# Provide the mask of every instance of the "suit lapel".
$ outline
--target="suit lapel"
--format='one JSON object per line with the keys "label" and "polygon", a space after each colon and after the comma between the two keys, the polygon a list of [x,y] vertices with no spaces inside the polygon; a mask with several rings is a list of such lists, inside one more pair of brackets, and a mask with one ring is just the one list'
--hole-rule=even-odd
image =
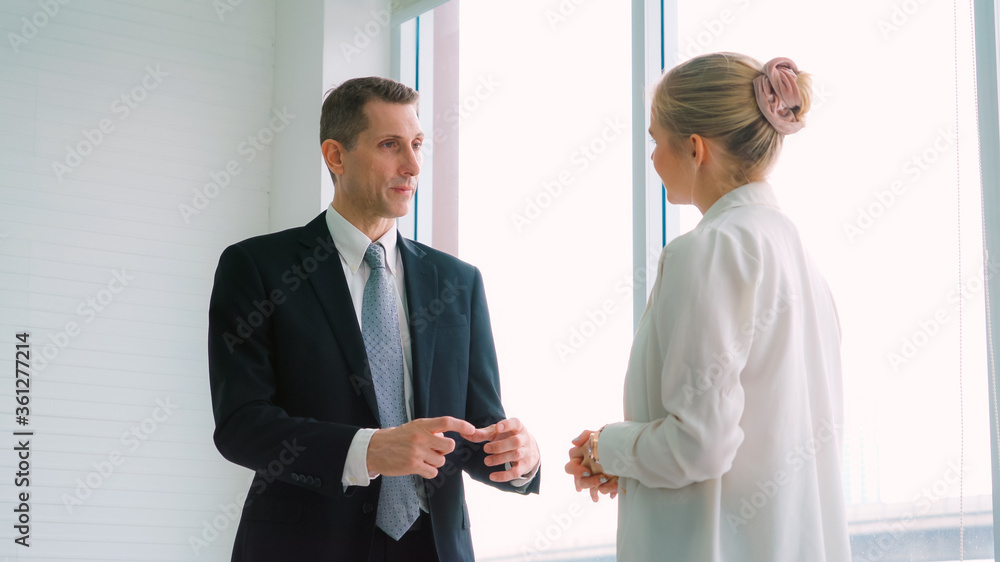
{"label": "suit lapel", "polygon": [[425,258],[426,253],[413,243],[398,234],[397,243],[402,260],[404,272],[404,285],[406,291],[412,361],[412,376],[414,397],[414,418],[428,417],[429,401],[434,348],[436,331],[433,324],[425,320],[431,304],[438,294],[437,268]]}
{"label": "suit lapel", "polygon": [[304,227],[299,241],[303,247],[300,252],[300,266],[309,279],[335,338],[339,345],[351,372],[347,374],[356,392],[365,398],[375,418],[379,419],[377,402],[371,380],[366,351],[359,324],[339,256],[327,226],[324,212]]}

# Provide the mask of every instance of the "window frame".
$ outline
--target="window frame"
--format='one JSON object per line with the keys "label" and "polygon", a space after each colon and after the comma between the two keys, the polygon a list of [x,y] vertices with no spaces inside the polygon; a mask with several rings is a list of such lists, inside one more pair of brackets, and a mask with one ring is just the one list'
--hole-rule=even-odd
{"label": "window frame", "polygon": [[[395,8],[390,20],[390,73],[392,78],[409,85],[420,92],[419,118],[425,137],[423,148],[424,158],[418,187],[410,213],[398,221],[399,230],[406,236],[454,255],[458,254],[458,183],[459,134],[458,125],[450,121],[447,109],[459,105],[457,66],[454,53],[458,50],[458,0],[416,0]],[[442,72],[435,76],[435,68],[444,68]]]}
{"label": "window frame", "polygon": [[434,13],[430,10],[403,21],[395,22],[395,14],[392,26],[391,71],[393,79],[412,87],[420,93],[419,110],[419,119],[425,138],[423,150],[425,154],[419,179],[419,188],[415,192],[410,213],[397,219],[397,227],[405,236],[429,245],[433,244],[433,231],[434,158],[430,157],[433,153],[434,125],[434,50]]}
{"label": "window frame", "polygon": [[633,302],[633,327],[637,327],[656,277],[658,258],[663,247],[680,233],[680,208],[666,201],[666,193],[650,159],[651,145],[648,132],[650,121],[649,105],[652,98],[653,89],[668,66],[668,61],[678,60],[678,0],[632,0],[632,69],[633,79],[632,128],[633,226],[633,265],[635,282]]}
{"label": "window frame", "polygon": [[[998,105],[997,41],[998,15],[996,0],[974,0],[975,47],[980,163],[984,237],[984,267],[988,265],[990,255],[1000,252],[1000,109]],[[1000,304],[995,297],[1000,291],[1000,279],[994,275],[987,276],[986,291],[987,344],[988,358],[988,386],[990,394],[991,448],[993,495],[993,507],[994,553],[1000,553],[1000,529],[996,515],[1000,510],[1000,432],[998,425],[998,411],[995,364],[994,359],[1000,348],[1000,344],[993,336],[991,321],[1000,311]]]}

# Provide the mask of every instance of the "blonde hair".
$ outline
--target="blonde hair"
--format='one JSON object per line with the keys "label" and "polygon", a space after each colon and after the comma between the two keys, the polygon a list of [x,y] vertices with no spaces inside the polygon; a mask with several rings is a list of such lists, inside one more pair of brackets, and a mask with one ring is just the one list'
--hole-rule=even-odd
{"label": "blonde hair", "polygon": [[[784,135],[778,132],[765,118],[756,101],[753,80],[762,74],[763,65],[751,57],[734,53],[712,53],[693,58],[673,68],[664,75],[656,88],[652,105],[654,119],[669,133],[674,144],[695,134],[717,141],[726,152],[730,180],[739,185],[761,179],[775,162],[781,150]],[[811,105],[812,92],[810,75],[800,72],[796,78],[802,101],[801,106],[793,110],[797,120],[803,120]]]}

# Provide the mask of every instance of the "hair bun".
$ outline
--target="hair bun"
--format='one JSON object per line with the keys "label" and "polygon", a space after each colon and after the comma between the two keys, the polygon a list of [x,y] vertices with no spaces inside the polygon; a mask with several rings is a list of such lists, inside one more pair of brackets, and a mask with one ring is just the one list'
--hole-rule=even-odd
{"label": "hair bun", "polygon": [[766,119],[781,134],[788,135],[800,131],[804,126],[803,98],[798,81],[799,72],[795,63],[789,58],[775,58],[764,65],[759,76],[752,80],[757,104]]}
{"label": "hair bun", "polygon": [[[785,110],[785,119],[793,123],[790,127],[801,128],[810,106],[811,86],[809,74],[799,71],[791,61],[780,67],[781,59],[773,60],[768,69],[771,73],[782,72],[773,80],[761,71],[765,66],[753,58],[737,53],[724,52],[701,55],[679,64],[668,71],[657,86],[652,104],[652,115],[673,138],[683,138],[696,134],[718,141],[731,158],[727,170],[734,182],[748,183],[763,178],[777,159],[785,136],[768,120],[764,118],[769,93],[777,111]],[[790,102],[782,108],[779,93],[797,87],[798,96],[785,97]],[[760,98],[765,102],[763,108],[758,106],[756,91],[762,90]]]}

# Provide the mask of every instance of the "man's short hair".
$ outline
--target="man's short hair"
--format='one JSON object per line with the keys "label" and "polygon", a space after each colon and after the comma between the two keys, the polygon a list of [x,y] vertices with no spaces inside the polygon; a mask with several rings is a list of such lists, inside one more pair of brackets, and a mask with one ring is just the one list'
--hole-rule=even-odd
{"label": "man's short hair", "polygon": [[363,109],[369,101],[375,100],[397,104],[416,104],[420,95],[417,91],[397,81],[380,77],[365,77],[348,80],[328,92],[322,107],[320,126],[320,139],[321,143],[328,139],[336,140],[349,151],[355,148],[360,133],[367,129],[369,123]]}

